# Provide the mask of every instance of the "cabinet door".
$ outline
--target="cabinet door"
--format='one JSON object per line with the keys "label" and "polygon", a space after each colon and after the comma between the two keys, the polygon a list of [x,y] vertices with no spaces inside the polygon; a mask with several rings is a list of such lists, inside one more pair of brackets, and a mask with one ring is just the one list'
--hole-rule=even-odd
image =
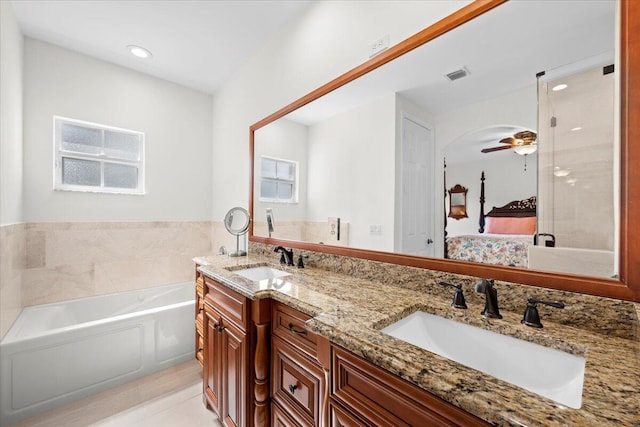
{"label": "cabinet door", "polygon": [[214,310],[206,306],[204,320],[205,324],[204,349],[204,356],[205,362],[203,368],[204,389],[205,397],[207,403],[219,416],[221,413],[221,393],[222,387],[221,364],[221,335],[220,330],[221,316]]}
{"label": "cabinet door", "polygon": [[338,405],[331,401],[329,405],[330,419],[330,427],[367,427],[367,425],[361,421],[356,417],[343,409]]}
{"label": "cabinet door", "polygon": [[244,427],[247,423],[245,418],[247,401],[247,370],[248,368],[246,334],[229,322],[223,321],[221,337],[222,343],[222,367],[224,396],[222,405],[223,411],[222,415],[223,425],[230,427]]}

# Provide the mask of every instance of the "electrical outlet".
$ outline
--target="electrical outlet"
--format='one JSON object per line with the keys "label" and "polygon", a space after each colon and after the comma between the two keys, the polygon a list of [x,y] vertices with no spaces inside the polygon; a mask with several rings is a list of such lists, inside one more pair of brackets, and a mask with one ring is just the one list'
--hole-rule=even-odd
{"label": "electrical outlet", "polygon": [[370,229],[369,234],[372,235],[381,235],[382,233],[382,226],[380,225],[370,225]]}
{"label": "electrical outlet", "polygon": [[378,39],[370,44],[369,51],[369,59],[377,55],[389,47],[390,37],[388,33],[386,35]]}

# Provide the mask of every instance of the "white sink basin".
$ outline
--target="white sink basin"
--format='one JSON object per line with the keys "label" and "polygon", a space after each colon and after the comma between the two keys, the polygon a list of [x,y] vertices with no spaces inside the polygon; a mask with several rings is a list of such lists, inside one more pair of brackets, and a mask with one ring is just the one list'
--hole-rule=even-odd
{"label": "white sink basin", "polygon": [[238,270],[235,270],[232,272],[248,279],[252,281],[259,281],[278,278],[290,275],[288,272],[280,270],[265,266],[256,267]]}
{"label": "white sink basin", "polygon": [[585,364],[585,359],[579,356],[482,329],[423,312],[416,312],[383,329],[382,332],[469,367],[478,370],[577,410],[581,406]]}

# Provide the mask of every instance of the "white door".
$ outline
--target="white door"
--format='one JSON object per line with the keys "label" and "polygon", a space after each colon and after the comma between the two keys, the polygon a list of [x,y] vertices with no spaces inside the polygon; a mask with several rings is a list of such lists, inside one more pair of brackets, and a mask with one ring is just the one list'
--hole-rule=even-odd
{"label": "white door", "polygon": [[434,151],[432,130],[408,118],[403,116],[402,129],[402,176],[401,227],[401,253],[425,256],[434,256],[433,211],[434,200],[433,187],[433,165]]}

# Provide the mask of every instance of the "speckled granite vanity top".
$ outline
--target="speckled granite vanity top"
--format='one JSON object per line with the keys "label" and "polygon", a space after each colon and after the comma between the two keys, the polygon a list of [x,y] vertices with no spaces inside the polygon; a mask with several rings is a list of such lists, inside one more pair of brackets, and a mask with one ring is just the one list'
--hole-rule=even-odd
{"label": "speckled granite vanity top", "polygon": [[[393,286],[314,268],[299,269],[277,265],[272,259],[258,256],[231,258],[224,256],[194,258],[201,272],[252,299],[271,298],[313,316],[307,324],[308,328],[381,367],[495,425],[540,426],[558,425],[581,426],[640,426],[640,342],[637,337],[625,338],[596,333],[587,329],[558,324],[543,318],[544,328],[540,330],[520,325],[522,314],[502,310],[503,319],[485,319],[480,314],[483,306],[468,300],[469,310],[450,308],[451,299],[401,286]],[[384,334],[378,330],[418,310],[583,356],[587,359],[581,409],[572,409]],[[273,281],[250,282],[232,271],[257,265],[268,265],[292,274]]]}

